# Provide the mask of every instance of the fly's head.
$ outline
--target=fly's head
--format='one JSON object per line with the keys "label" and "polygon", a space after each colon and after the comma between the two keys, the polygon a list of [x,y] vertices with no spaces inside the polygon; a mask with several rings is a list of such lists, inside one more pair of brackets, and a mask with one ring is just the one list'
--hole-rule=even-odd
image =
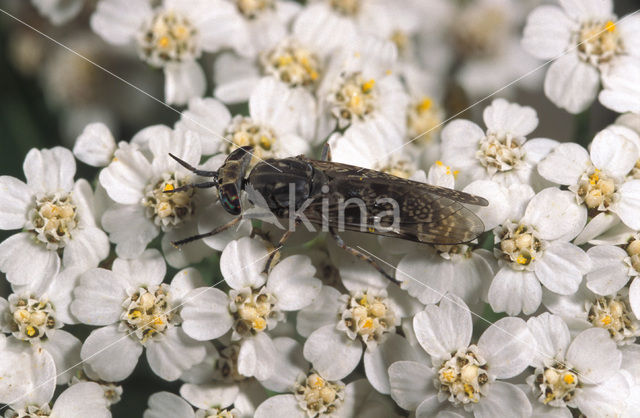
{"label": "fly's head", "polygon": [[252,158],[253,146],[245,146],[235,150],[228,156],[223,164],[218,171],[218,189],[219,199],[222,206],[227,212],[233,215],[237,215],[241,214],[240,194],[244,187],[244,178]]}

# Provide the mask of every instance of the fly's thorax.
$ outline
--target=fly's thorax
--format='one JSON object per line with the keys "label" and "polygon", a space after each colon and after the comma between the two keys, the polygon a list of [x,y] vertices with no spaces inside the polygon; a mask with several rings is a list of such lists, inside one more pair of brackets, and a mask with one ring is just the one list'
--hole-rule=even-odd
{"label": "fly's thorax", "polygon": [[281,214],[285,211],[298,209],[316,192],[314,186],[317,182],[314,176],[314,168],[302,158],[293,157],[278,160],[270,159],[258,163],[252,170],[248,178],[248,182],[267,204],[269,208]]}

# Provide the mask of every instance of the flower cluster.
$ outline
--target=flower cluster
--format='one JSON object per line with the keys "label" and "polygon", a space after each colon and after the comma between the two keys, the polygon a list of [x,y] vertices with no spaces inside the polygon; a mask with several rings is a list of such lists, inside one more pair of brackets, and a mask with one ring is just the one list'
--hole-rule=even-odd
{"label": "flower cluster", "polygon": [[[31,149],[23,161],[24,180],[0,175],[0,228],[14,233],[0,244],[0,268],[12,292],[0,299],[0,403],[6,417],[110,417],[113,404],[128,402],[128,383],[139,367],[148,367],[158,379],[181,382],[176,394],[149,386],[145,417],[362,417],[635,416],[640,397],[640,191],[640,15],[615,17],[612,0],[513,1],[379,0],[97,0],[88,25],[105,42],[133,52],[141,61],[139,72],[163,69],[165,105],[181,109],[179,120],[145,127],[120,142],[105,123],[87,124],[72,148]],[[468,206],[483,223],[486,231],[471,242],[435,245],[341,230],[339,244],[330,235],[299,230],[282,246],[281,229],[251,214],[253,200],[241,194],[243,214],[232,217],[227,197],[211,179],[233,151],[252,146],[248,168],[301,154],[317,159],[324,144],[329,147],[331,161],[367,168],[430,185],[455,189],[487,199],[488,206]],[[544,78],[529,77],[523,86],[573,114],[588,110],[597,96],[602,105],[622,115],[589,138],[545,138],[534,134],[540,122],[535,108],[517,103],[511,81],[536,70],[538,59],[553,60]],[[85,6],[82,1],[32,1],[55,24],[64,24]],[[469,103],[497,91],[503,95],[462,119],[451,102]],[[96,176],[76,179],[76,160]],[[200,234],[204,237],[181,246],[175,243]]]}

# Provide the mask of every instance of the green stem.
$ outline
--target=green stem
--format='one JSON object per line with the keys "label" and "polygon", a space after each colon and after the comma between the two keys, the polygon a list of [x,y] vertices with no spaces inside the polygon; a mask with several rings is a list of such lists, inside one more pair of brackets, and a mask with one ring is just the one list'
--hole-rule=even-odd
{"label": "green stem", "polygon": [[590,127],[590,109],[588,109],[583,112],[579,114],[575,115],[574,122],[574,141],[586,148],[591,140],[589,135]]}

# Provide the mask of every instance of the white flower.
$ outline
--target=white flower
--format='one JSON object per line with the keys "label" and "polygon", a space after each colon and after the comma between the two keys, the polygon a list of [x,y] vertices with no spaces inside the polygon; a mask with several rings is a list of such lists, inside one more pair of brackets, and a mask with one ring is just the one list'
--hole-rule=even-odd
{"label": "white flower", "polygon": [[51,397],[46,401],[40,404],[27,404],[19,408],[13,408],[5,413],[5,417],[10,418],[37,416],[45,416],[51,418],[77,418],[90,416],[97,418],[111,418],[111,413],[109,410],[107,400],[104,398],[102,389],[98,384],[91,382],[86,382],[73,385],[60,393],[52,407],[48,405]]}
{"label": "white flower", "polygon": [[292,1],[286,0],[224,0],[225,6],[230,5],[233,13],[227,17],[221,28],[216,28],[220,36],[226,38],[237,54],[246,57],[253,57],[260,51],[272,46],[285,35],[290,22],[296,15],[300,9],[300,5]]}
{"label": "white flower", "polygon": [[[168,262],[179,269],[199,260],[212,252],[207,243],[215,243],[216,247],[222,246],[236,234],[246,233],[246,224],[239,229],[232,229],[209,240],[192,242],[179,251],[172,246],[170,242],[198,234],[199,223],[207,229],[201,232],[208,232],[215,227],[204,223],[214,222],[218,226],[229,220],[230,216],[219,206],[216,189],[191,189],[174,193],[165,192],[185,185],[209,180],[194,175],[171,158],[169,152],[190,163],[200,161],[200,140],[189,132],[175,132],[167,127],[158,125],[145,128],[134,137],[131,144],[121,142],[111,163],[101,171],[99,179],[108,194],[116,203],[107,209],[102,218],[102,225],[109,234],[112,242],[116,243],[116,253],[122,257],[135,258],[143,252],[149,242],[163,231],[161,246]],[[200,167],[204,169],[216,169],[221,165],[224,156],[212,158]]]}
{"label": "white flower", "polygon": [[555,59],[547,72],[544,85],[545,94],[553,103],[571,113],[580,113],[592,103],[600,88],[600,78],[607,81],[608,93],[604,94],[603,104],[613,109],[626,108],[630,102],[623,96],[634,89],[616,82],[616,75],[608,76],[611,71],[617,71],[619,65],[633,72],[640,71],[640,60],[626,60],[620,59],[628,56],[640,57],[640,45],[637,41],[637,34],[640,27],[640,16],[623,17],[617,24],[612,0],[561,0],[560,7],[549,5],[540,6],[530,14],[524,31],[523,46],[529,53],[540,59]]}
{"label": "white flower", "polygon": [[634,297],[635,308],[637,312],[640,298],[638,290],[638,280],[630,292],[626,287],[615,293],[604,296],[597,295],[590,291],[583,285],[575,294],[566,296],[545,292],[543,296],[543,303],[550,312],[562,318],[568,325],[573,336],[586,329],[597,327],[607,330],[612,340],[621,346],[633,343],[640,334],[640,321],[632,308],[631,298]]}
{"label": "white flower", "polygon": [[537,343],[537,351],[531,363],[536,371],[526,379],[536,400],[546,405],[545,412],[551,412],[556,408],[578,408],[580,412],[588,416],[615,416],[621,410],[629,392],[628,384],[623,375],[619,373],[622,357],[620,352],[605,330],[594,328],[583,331],[571,340],[568,327],[559,317],[545,313],[526,322]]}
{"label": "white flower", "polygon": [[203,51],[214,52],[231,44],[231,37],[226,31],[220,30],[236,13],[233,5],[221,0],[212,0],[205,2],[194,0],[164,0],[154,9],[148,1],[132,2],[125,0],[101,0],[91,18],[91,28],[108,42],[117,45],[132,44],[136,46],[140,58],[152,66],[163,69],[165,76],[165,102],[172,104],[186,104],[191,97],[201,97],[205,93],[206,82],[204,73],[197,61]]}
{"label": "white flower", "polygon": [[7,300],[0,298],[0,328],[2,332],[11,333],[13,338],[30,344],[49,353],[54,361],[58,372],[57,384],[66,384],[74,373],[74,368],[80,360],[80,353],[81,341],[69,332],[61,329],[64,324],[71,324],[77,322],[70,312],[69,307],[78,275],[85,270],[81,268],[66,268],[54,277],[41,282],[39,288],[26,286],[16,288],[14,293],[10,294]]}
{"label": "white flower", "polygon": [[[240,391],[239,386],[215,383],[204,385],[195,385],[187,383],[182,386],[180,390],[181,397],[168,392],[159,392],[150,396],[148,401],[149,407],[144,414],[144,418],[202,418],[211,416],[228,417],[249,418],[253,416],[255,407],[249,403]],[[198,409],[194,412],[191,404]]]}
{"label": "white flower", "polygon": [[282,337],[274,339],[274,343],[278,350],[278,355],[275,362],[278,372],[262,383],[267,389],[284,394],[274,396],[267,399],[256,409],[255,418],[269,418],[280,416],[301,418],[322,416],[337,417],[388,417],[392,415],[392,411],[381,395],[377,394],[365,379],[360,379],[345,385],[342,381],[328,380],[311,368],[302,355],[302,346],[291,338]]}
{"label": "white flower", "polygon": [[177,273],[170,285],[162,283],[167,266],[157,250],[147,250],[137,259],[127,260],[118,258],[113,262],[112,270],[98,269],[89,270],[81,276],[79,284],[74,291],[75,298],[71,305],[71,311],[84,324],[104,326],[91,332],[83,344],[81,357],[100,378],[112,382],[122,380],[131,374],[144,348],[147,348],[146,356],[152,370],[163,379],[171,381],[177,379],[183,371],[202,361],[205,355],[205,345],[188,337],[180,326],[180,307],[187,292],[202,284],[202,279],[196,269],[186,269]]}
{"label": "white flower", "polygon": [[542,191],[532,198],[521,216],[508,218],[502,225],[494,230],[496,246],[493,252],[499,261],[500,268],[491,283],[488,294],[488,300],[494,311],[516,315],[521,312],[528,314],[534,313],[540,304],[542,296],[542,285],[553,292],[565,295],[576,293],[583,277],[590,270],[590,260],[583,250],[569,242],[581,231],[586,221],[586,211],[576,203],[572,192],[549,188]]}
{"label": "white flower", "polygon": [[[527,7],[521,2],[514,2],[507,0],[480,0],[464,4],[452,18],[447,32],[451,49],[461,58],[461,65],[456,76],[465,92],[473,98],[480,98],[498,91],[502,92],[510,87],[509,84],[533,70],[538,64],[537,60],[525,53],[519,45],[518,39],[521,26],[521,16]],[[537,88],[541,83],[541,78],[530,75],[518,82],[518,87]],[[510,94],[513,89],[509,89],[504,94]]]}
{"label": "white flower", "polygon": [[0,229],[24,229],[0,243],[0,270],[6,273],[8,281],[15,285],[24,285],[47,278],[53,278],[60,268],[60,252],[64,267],[93,268],[108,255],[109,246],[106,234],[96,226],[93,191],[86,180],[73,181],[76,168],[72,153],[66,149],[58,147],[49,150],[32,149],[27,155],[23,166],[27,183],[10,176],[0,176],[0,189],[3,194],[3,204],[0,210]]}
{"label": "white flower", "polygon": [[406,113],[408,102],[408,96],[397,75],[393,74],[397,53],[395,45],[389,41],[383,41],[370,36],[360,36],[357,41],[333,55],[322,84],[317,91],[321,116],[318,135],[323,138],[336,128],[343,130],[351,125],[371,123],[376,124],[379,119],[385,119],[395,127],[403,138],[406,130]]}
{"label": "white flower", "polygon": [[37,8],[40,13],[45,16],[55,25],[61,25],[66,23],[79,14],[83,7],[85,2],[84,0],[32,0],[33,5]]}
{"label": "white flower", "polygon": [[52,408],[49,404],[53,397],[56,386],[56,367],[51,354],[44,350],[30,347],[26,350],[23,343],[13,338],[7,338],[0,334],[0,402],[7,405],[11,408],[5,412],[5,417],[44,416],[55,418],[81,417],[92,416],[103,418],[111,417],[107,402],[99,385],[88,382],[71,386],[60,394]]}
{"label": "white flower", "polygon": [[464,408],[461,414],[472,413],[476,416],[528,416],[531,412],[531,406],[525,394],[515,385],[498,380],[512,378],[523,372],[533,359],[536,343],[522,319],[509,317],[498,320],[481,335],[477,344],[471,344],[472,320],[470,311],[461,299],[452,295],[446,295],[441,301],[439,306],[429,305],[414,317],[413,326],[417,339],[424,350],[431,356],[432,366],[412,361],[401,361],[393,363],[389,368],[392,398],[403,408],[415,412],[417,417],[435,416],[439,411],[451,408]]}
{"label": "white flower", "polygon": [[[307,337],[304,347],[304,356],[323,377],[330,380],[338,380],[347,376],[356,368],[364,354],[365,372],[371,384],[381,393],[389,393],[389,386],[386,368],[390,363],[413,351],[406,339],[396,335],[396,329],[403,317],[409,317],[420,308],[394,284],[387,289],[361,284],[350,289],[350,294],[342,294],[334,288],[324,287],[317,300],[298,314],[296,325],[298,333]],[[351,285],[356,286],[356,281],[347,281]]]}
{"label": "white flower", "polygon": [[253,154],[260,158],[280,158],[308,153],[315,123],[314,106],[300,105],[301,96],[273,77],[266,77],[261,79],[251,93],[249,100],[249,116],[244,116],[239,114],[232,117],[224,105],[212,99],[198,100],[192,102],[187,116],[195,116],[198,125],[183,116],[177,127],[179,132],[184,131],[195,130],[209,153],[222,152],[226,154],[241,146],[254,145]]}
{"label": "white flower", "polygon": [[575,195],[576,201],[586,207],[591,218],[585,229],[575,241],[580,244],[592,240],[621,221],[632,229],[640,229],[640,180],[627,178],[640,157],[640,139],[636,133],[624,126],[612,125],[597,134],[591,144],[589,153],[579,145],[571,143],[561,144],[543,160],[538,164],[538,171],[546,179],[561,185],[566,185]]}
{"label": "white flower", "polygon": [[[594,246],[587,251],[587,255],[591,258],[593,267],[591,271],[586,275],[586,283],[588,289],[599,295],[610,295],[616,293],[631,280],[635,281],[635,279],[640,273],[640,234],[635,234],[624,247],[608,245]],[[631,283],[631,290],[638,286]]]}
{"label": "white flower", "polygon": [[113,158],[116,150],[116,142],[109,128],[104,123],[91,123],[85,127],[83,131],[74,144],[73,152],[77,159],[89,165],[96,167],[103,167],[109,164]]}
{"label": "white flower", "polygon": [[486,132],[473,122],[466,120],[455,120],[446,125],[442,132],[442,159],[460,170],[458,181],[462,188],[474,180],[490,179],[506,186],[517,183],[529,184],[535,187],[540,183],[535,176],[535,166],[558,142],[542,138],[527,140],[526,136],[538,126],[538,118],[534,109],[507,102],[503,99],[496,99],[484,110],[483,118],[487,128]]}
{"label": "white flower", "polygon": [[221,255],[221,270],[226,282],[231,288],[228,294],[216,288],[197,288],[187,295],[181,315],[185,332],[193,338],[203,341],[219,338],[231,330],[231,341],[239,341],[238,363],[237,367],[238,373],[245,376],[254,376],[260,380],[268,378],[274,371],[275,348],[271,339],[266,331],[271,330],[284,318],[284,312],[299,310],[310,304],[320,291],[322,283],[314,277],[315,269],[307,257],[297,255],[285,258],[274,266],[267,278],[262,273],[269,255],[266,249],[257,241],[246,237],[229,243]]}

